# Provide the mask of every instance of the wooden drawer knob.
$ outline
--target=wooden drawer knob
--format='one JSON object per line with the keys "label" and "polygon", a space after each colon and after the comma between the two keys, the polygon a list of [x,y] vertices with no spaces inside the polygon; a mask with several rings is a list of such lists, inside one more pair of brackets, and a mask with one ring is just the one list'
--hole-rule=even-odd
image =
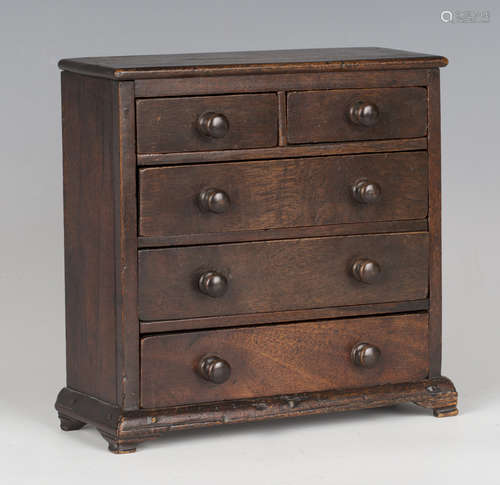
{"label": "wooden drawer knob", "polygon": [[210,271],[202,274],[199,279],[198,285],[201,292],[211,297],[215,298],[220,297],[224,295],[227,289],[228,285],[227,279],[223,275],[218,273],[214,271]]}
{"label": "wooden drawer knob", "polygon": [[200,133],[206,136],[213,138],[222,138],[228,133],[229,129],[229,121],[223,114],[211,112],[207,112],[199,116],[197,123],[198,129]]}
{"label": "wooden drawer knob", "polygon": [[380,277],[381,271],[380,265],[375,261],[368,259],[358,259],[353,263],[352,268],[352,273],[355,278],[361,282],[369,284],[374,282]]}
{"label": "wooden drawer knob", "polygon": [[360,179],[353,185],[352,189],[353,195],[356,200],[361,203],[374,203],[381,199],[381,189],[380,185],[375,182],[370,181],[366,179]]}
{"label": "wooden drawer knob", "polygon": [[217,356],[208,356],[200,360],[198,367],[198,371],[201,376],[205,379],[216,384],[220,384],[228,380],[230,376],[231,372],[231,368],[228,362]]}
{"label": "wooden drawer knob", "polygon": [[198,203],[201,210],[205,212],[212,212],[217,214],[226,212],[230,206],[230,200],[228,195],[224,191],[217,189],[213,188],[209,188],[202,191],[198,196]]}
{"label": "wooden drawer knob", "polygon": [[361,367],[366,368],[373,368],[379,361],[381,356],[381,352],[379,348],[374,345],[367,343],[360,343],[353,347],[351,354],[351,359],[354,364]]}
{"label": "wooden drawer knob", "polygon": [[372,126],[376,124],[379,118],[379,110],[376,104],[359,101],[351,106],[349,112],[349,116],[352,122],[358,125],[368,127]]}

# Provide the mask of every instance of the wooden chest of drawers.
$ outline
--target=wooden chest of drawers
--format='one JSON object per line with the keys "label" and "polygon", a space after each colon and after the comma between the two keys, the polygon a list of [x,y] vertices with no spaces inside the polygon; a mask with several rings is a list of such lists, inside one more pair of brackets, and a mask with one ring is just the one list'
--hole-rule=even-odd
{"label": "wooden chest of drawers", "polygon": [[439,68],[448,63],[443,57],[377,48],[357,48],[210,54],[67,59],[60,62],[62,77],[66,292],[67,384],[55,402],[63,430],[75,430],[88,423],[97,427],[115,453],[134,451],[138,443],[178,429],[389,405],[409,401],[433,409],[436,416],[456,415],[457,394],[450,380],[441,376],[441,288]]}

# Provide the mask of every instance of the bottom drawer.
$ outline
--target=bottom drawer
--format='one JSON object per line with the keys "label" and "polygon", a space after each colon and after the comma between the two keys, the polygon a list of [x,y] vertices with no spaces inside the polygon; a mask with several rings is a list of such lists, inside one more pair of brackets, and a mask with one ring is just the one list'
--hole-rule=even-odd
{"label": "bottom drawer", "polygon": [[340,388],[354,388],[419,380],[428,376],[428,319],[427,314],[400,315],[349,319],[183,333],[146,337],[141,342],[141,406],[151,408],[184,404],[307,392]]}

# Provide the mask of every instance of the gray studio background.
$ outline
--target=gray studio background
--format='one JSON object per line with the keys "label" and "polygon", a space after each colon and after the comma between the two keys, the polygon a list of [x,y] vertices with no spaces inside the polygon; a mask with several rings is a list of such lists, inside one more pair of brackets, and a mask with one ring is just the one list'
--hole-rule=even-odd
{"label": "gray studio background", "polygon": [[[1,248],[0,283],[2,331],[0,343],[0,482],[5,484],[112,483],[232,484],[261,483],[277,484],[369,483],[386,485],[442,482],[498,484],[495,467],[500,451],[499,320],[500,282],[499,259],[500,234],[499,83],[500,11],[493,0],[392,2],[276,1],[84,1],[3,1],[0,12],[1,86]],[[460,393],[460,417],[437,420],[427,411],[408,405],[399,407],[277,423],[177,433],[169,438],[143,445],[135,455],[115,456],[108,453],[101,437],[92,428],[66,435],[60,431],[52,403],[65,381],[61,131],[59,73],[56,63],[62,57],[348,46],[368,45],[398,48],[445,55],[451,62],[442,72],[444,303],[444,347],[443,374],[452,377]],[[441,10],[489,10],[490,23],[442,23]]]}

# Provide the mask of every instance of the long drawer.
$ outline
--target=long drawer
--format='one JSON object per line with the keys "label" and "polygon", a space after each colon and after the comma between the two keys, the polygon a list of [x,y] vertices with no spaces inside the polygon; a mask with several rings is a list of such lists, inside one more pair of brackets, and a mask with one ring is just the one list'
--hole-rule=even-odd
{"label": "long drawer", "polygon": [[404,152],[400,153],[323,157],[299,159],[167,167],[144,168],[139,171],[139,235],[144,236],[195,234],[349,223],[421,219],[427,216],[428,205],[427,152]]}
{"label": "long drawer", "polygon": [[188,403],[206,402],[343,388],[353,388],[418,380],[426,377],[428,373],[428,314],[401,315],[330,321],[194,332],[146,337],[141,341],[141,407],[150,408]]}
{"label": "long drawer", "polygon": [[415,300],[428,298],[428,233],[403,233],[394,234],[312,238],[143,250],[139,250],[139,320],[148,321],[312,308]]}

